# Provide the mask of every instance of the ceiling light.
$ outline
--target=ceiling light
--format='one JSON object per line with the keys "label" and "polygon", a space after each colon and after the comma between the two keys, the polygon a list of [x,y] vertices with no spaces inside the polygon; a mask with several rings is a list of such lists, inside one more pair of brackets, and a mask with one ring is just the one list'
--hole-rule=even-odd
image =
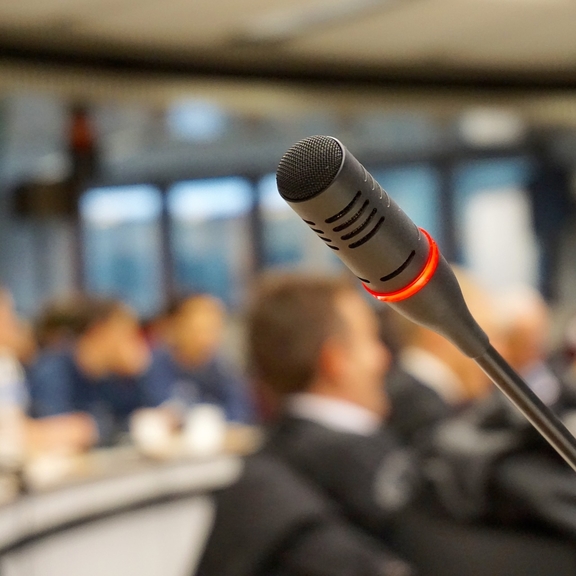
{"label": "ceiling light", "polygon": [[520,143],[525,137],[527,129],[526,124],[518,114],[506,110],[487,108],[475,108],[463,114],[458,123],[459,131],[463,140],[468,144],[477,147],[508,146]]}
{"label": "ceiling light", "polygon": [[286,41],[320,27],[336,24],[363,15],[368,12],[397,4],[400,0],[325,0],[318,3],[313,3],[295,8],[286,7],[276,11],[272,11],[252,19],[241,26],[235,35],[235,39],[253,44],[274,43]]}

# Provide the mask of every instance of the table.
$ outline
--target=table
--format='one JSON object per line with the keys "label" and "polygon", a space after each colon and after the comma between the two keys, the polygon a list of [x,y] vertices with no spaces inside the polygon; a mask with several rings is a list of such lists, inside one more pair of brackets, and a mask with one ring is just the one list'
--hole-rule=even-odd
{"label": "table", "polygon": [[215,510],[212,496],[215,491],[233,483],[242,472],[242,454],[250,450],[246,443],[237,442],[234,450],[203,457],[178,456],[159,460],[145,457],[133,446],[125,446],[88,453],[60,465],[60,476],[35,484],[28,479],[28,490],[0,507],[0,572],[5,576],[96,576],[104,573],[108,576],[155,575],[190,576],[199,558],[214,518]]}

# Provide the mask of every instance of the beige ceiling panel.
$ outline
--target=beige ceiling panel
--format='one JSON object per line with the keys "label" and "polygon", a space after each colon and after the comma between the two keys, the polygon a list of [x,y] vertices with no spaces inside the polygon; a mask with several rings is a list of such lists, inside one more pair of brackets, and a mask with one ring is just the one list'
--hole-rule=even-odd
{"label": "beige ceiling panel", "polygon": [[[537,38],[554,35],[556,44],[571,43],[574,37],[573,31],[575,22],[573,5],[555,4],[539,4],[529,0],[524,3],[511,0],[492,1],[488,0],[417,0],[396,5],[352,22],[324,30],[312,31],[305,36],[295,40],[286,48],[292,54],[342,61],[375,64],[395,64],[426,63],[441,64],[466,63],[471,57],[475,59],[474,64],[495,64],[494,53],[500,53],[500,59],[505,62],[517,46],[523,46],[522,51]],[[502,43],[502,48],[494,47],[497,42]],[[544,21],[547,32],[541,30]]]}
{"label": "beige ceiling panel", "polygon": [[[224,45],[235,31],[271,12],[286,10],[288,5],[285,0],[200,0],[192,3],[181,0],[164,1],[153,0],[141,7],[121,13],[101,14],[96,17],[85,20],[81,28],[83,34],[138,44],[154,45],[160,48],[175,49],[212,48]],[[311,0],[292,0],[289,5],[291,9],[308,4]]]}
{"label": "beige ceiling panel", "polygon": [[[0,0],[0,27],[6,32],[14,31],[23,44],[33,38],[37,48],[45,40],[70,49],[82,44],[85,50],[167,50],[184,60],[194,54],[204,54],[226,60],[241,60],[245,62],[291,62],[320,65],[324,62],[358,66],[426,68],[430,70],[464,68],[503,70],[546,71],[576,68],[576,0],[381,0],[261,0]],[[241,45],[232,41],[258,30],[266,30],[267,25],[279,32],[277,44],[273,34],[265,42]]]}
{"label": "beige ceiling panel", "polygon": [[576,68],[576,2],[564,5],[533,5],[521,10],[511,18],[504,20],[495,20],[491,26],[473,36],[466,42],[461,38],[456,39],[461,48],[458,52],[453,54],[452,60],[462,65],[492,65],[504,68],[553,70],[560,67]]}
{"label": "beige ceiling panel", "polygon": [[27,26],[34,27],[50,25],[54,21],[66,19],[76,19],[80,21],[98,14],[113,13],[119,10],[134,9],[140,4],[151,2],[158,3],[158,0],[20,0],[16,1],[6,0],[0,3],[0,23],[4,26]]}

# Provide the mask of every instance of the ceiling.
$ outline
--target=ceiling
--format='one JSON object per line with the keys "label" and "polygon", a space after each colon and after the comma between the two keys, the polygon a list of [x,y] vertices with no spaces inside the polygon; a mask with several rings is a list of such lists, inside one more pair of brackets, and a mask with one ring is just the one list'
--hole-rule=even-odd
{"label": "ceiling", "polygon": [[0,3],[0,58],[113,67],[215,75],[239,75],[384,81],[505,86],[576,86],[576,1],[570,0],[289,0],[55,0],[22,0]]}

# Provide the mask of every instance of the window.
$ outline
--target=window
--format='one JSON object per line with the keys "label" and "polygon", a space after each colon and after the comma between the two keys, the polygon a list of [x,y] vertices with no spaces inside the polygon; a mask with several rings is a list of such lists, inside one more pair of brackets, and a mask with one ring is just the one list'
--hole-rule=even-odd
{"label": "window", "polygon": [[171,245],[173,252],[176,284],[179,291],[197,291],[208,292],[223,299],[230,306],[242,301],[246,283],[253,269],[252,251],[249,230],[249,215],[253,201],[253,192],[251,184],[247,180],[237,177],[183,182],[174,185],[169,191],[167,199],[171,225]]}
{"label": "window", "polygon": [[532,228],[529,200],[525,192],[525,187],[530,174],[530,166],[528,160],[521,158],[476,160],[464,164],[456,171],[455,188],[455,210],[458,239],[462,250],[462,262],[492,288],[499,289],[515,283],[535,284],[537,280],[537,253],[536,242]]}
{"label": "window", "polygon": [[88,291],[120,298],[132,306],[143,316],[153,314],[162,303],[162,276],[160,219],[162,207],[161,191],[151,186],[136,185],[133,186],[97,188],[87,191],[82,197],[80,203],[80,214],[83,228],[84,242],[85,281]]}
{"label": "window", "polygon": [[275,175],[271,174],[264,177],[260,182],[259,187],[263,227],[264,263],[265,267],[282,267],[286,268],[295,267],[325,272],[341,270],[343,266],[337,256],[325,246],[302,220],[281,197],[277,189]]}

